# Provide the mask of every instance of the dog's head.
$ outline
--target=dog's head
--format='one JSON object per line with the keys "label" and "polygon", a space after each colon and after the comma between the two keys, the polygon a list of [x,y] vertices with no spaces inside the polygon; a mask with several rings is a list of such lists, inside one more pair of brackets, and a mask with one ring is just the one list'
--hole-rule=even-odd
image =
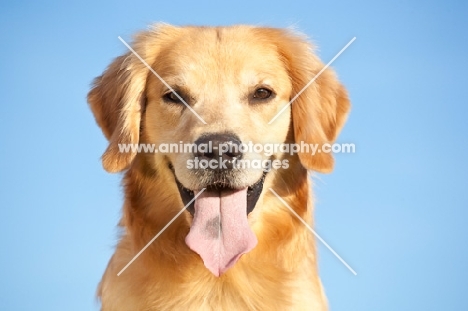
{"label": "dog's head", "polygon": [[[119,172],[130,167],[135,157],[139,155],[137,150],[122,150],[123,145],[152,144],[160,152],[142,155],[154,170],[171,170],[183,201],[194,216],[190,233],[186,241],[189,246],[201,255],[208,268],[215,274],[221,273],[234,264],[241,254],[250,250],[256,243],[255,237],[248,227],[247,215],[254,207],[262,191],[264,182],[272,167],[280,174],[288,169],[288,161],[296,159],[303,167],[321,172],[330,172],[333,167],[333,156],[329,153],[300,152],[291,156],[284,148],[271,146],[283,144],[302,143],[321,145],[334,141],[345,121],[350,106],[346,92],[330,69],[325,70],[311,85],[303,89],[325,65],[314,55],[311,45],[302,36],[286,30],[243,26],[212,28],[160,25],[137,35],[132,46],[134,51],[117,58],[103,74],[96,79],[88,99],[97,121],[109,141],[109,145],[102,158],[104,168],[110,172]],[[213,244],[217,237],[225,241],[222,252],[213,255]],[[303,92],[289,106],[288,104],[299,92]]]}

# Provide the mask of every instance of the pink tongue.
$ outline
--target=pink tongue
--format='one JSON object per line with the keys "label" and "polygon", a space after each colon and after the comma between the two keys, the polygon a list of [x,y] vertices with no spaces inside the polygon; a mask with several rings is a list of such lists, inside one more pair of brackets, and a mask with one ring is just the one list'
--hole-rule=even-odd
{"label": "pink tongue", "polygon": [[241,190],[205,191],[195,200],[195,212],[194,217],[190,231],[185,240],[190,249],[199,254],[203,260],[205,265],[215,276],[219,276],[233,266],[241,256],[254,248],[257,243],[256,237],[249,227],[247,219],[247,187]]}

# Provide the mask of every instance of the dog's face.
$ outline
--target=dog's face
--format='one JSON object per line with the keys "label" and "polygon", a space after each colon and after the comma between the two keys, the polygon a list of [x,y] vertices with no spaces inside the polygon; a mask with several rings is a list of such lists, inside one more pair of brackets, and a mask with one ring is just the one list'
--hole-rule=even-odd
{"label": "dog's face", "polygon": [[[185,205],[194,200],[189,208],[194,218],[186,244],[201,255],[207,266],[214,274],[222,273],[234,263],[242,253],[248,252],[257,242],[248,228],[247,215],[254,207],[262,191],[266,175],[270,173],[263,164],[292,159],[306,168],[326,172],[332,170],[333,160],[330,154],[315,154],[300,153],[292,156],[279,149],[267,153],[254,151],[252,147],[285,143],[323,144],[334,141],[346,118],[349,107],[346,92],[328,69],[289,106],[289,102],[324,66],[314,55],[308,43],[298,36],[283,30],[242,26],[219,28],[175,27],[164,25],[136,36],[133,49],[153,70],[148,69],[132,52],[118,58],[96,82],[88,97],[91,107],[110,144],[103,157],[103,163],[106,170],[113,172],[128,168],[137,154],[120,152],[119,144],[185,145],[208,146],[215,150],[156,153],[143,155],[154,171],[171,170]],[[215,236],[233,242],[215,257],[210,250]],[[279,169],[271,174],[287,174],[288,165],[280,165]],[[215,165],[210,167],[200,165],[200,159]],[[241,150],[240,145],[252,146],[246,150]]]}
{"label": "dog's face", "polygon": [[[253,33],[245,30],[224,29],[201,31],[197,29],[188,29],[183,36],[191,40],[175,38],[157,57],[153,67],[163,80],[184,99],[196,113],[187,108],[158,77],[153,74],[149,75],[146,88],[147,104],[144,120],[145,138],[146,142],[158,144],[210,142],[232,144],[238,143],[251,144],[281,143],[285,141],[290,127],[290,112],[289,107],[270,125],[268,123],[280,109],[288,104],[292,91],[291,81],[280,55],[275,47],[265,42]],[[231,188],[240,189],[253,185],[262,178],[263,172],[261,168],[244,167],[243,169],[187,169],[187,163],[197,155],[192,152],[185,153],[170,153],[165,155],[173,167],[178,180],[186,189],[197,190],[217,184]],[[225,161],[240,160],[250,163],[255,159],[262,161],[281,156],[278,152],[271,156],[247,150],[231,159],[224,155]],[[218,161],[218,156],[213,156]]]}

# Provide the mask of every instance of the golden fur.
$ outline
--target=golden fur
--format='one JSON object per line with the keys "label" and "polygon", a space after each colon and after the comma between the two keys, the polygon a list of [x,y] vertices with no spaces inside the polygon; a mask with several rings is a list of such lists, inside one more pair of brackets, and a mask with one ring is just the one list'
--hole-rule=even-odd
{"label": "golden fur", "polygon": [[[176,176],[187,187],[195,187],[199,181],[182,166],[189,155],[171,154],[119,153],[118,143],[147,143],[192,142],[203,133],[229,130],[239,135],[242,140],[263,143],[303,142],[320,144],[334,142],[345,121],[350,106],[345,89],[337,80],[332,70],[327,69],[270,126],[269,120],[325,66],[313,53],[312,47],[302,36],[287,30],[243,26],[221,27],[177,27],[159,24],[135,37],[132,47],[167,83],[191,94],[189,104],[207,122],[206,126],[189,110],[180,106],[167,104],[161,99],[166,88],[144,64],[130,52],[115,59],[103,75],[97,78],[88,96],[89,103],[99,125],[110,143],[102,158],[104,168],[111,173],[126,170],[124,178],[125,200],[121,223],[123,233],[98,289],[104,311],[119,310],[328,310],[318,273],[314,238],[308,230],[268,189],[272,188],[307,222],[312,223],[313,206],[307,169],[329,173],[333,167],[332,154],[274,154],[276,158],[289,160],[289,168],[270,171],[266,177],[262,194],[248,220],[259,244],[223,275],[216,277],[207,270],[199,256],[188,248],[184,240],[190,229],[191,215],[184,211],[120,276],[116,275],[184,206],[180,197],[169,163],[174,166]],[[276,96],[270,103],[252,105],[245,99],[254,86],[265,81],[275,89]],[[262,172],[252,171],[242,176],[242,182],[251,184],[259,178]]]}

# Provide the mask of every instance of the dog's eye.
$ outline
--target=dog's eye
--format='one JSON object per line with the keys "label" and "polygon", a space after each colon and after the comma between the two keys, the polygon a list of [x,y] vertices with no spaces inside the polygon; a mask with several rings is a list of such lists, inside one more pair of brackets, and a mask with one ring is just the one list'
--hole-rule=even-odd
{"label": "dog's eye", "polygon": [[[163,99],[168,102],[173,103],[182,103],[182,102],[179,97],[173,92],[172,91],[163,95]],[[182,97],[180,94],[179,96]]]}
{"label": "dog's eye", "polygon": [[254,92],[253,97],[255,99],[260,99],[258,100],[266,99],[270,98],[272,94],[272,91],[268,89],[264,88],[259,88]]}

